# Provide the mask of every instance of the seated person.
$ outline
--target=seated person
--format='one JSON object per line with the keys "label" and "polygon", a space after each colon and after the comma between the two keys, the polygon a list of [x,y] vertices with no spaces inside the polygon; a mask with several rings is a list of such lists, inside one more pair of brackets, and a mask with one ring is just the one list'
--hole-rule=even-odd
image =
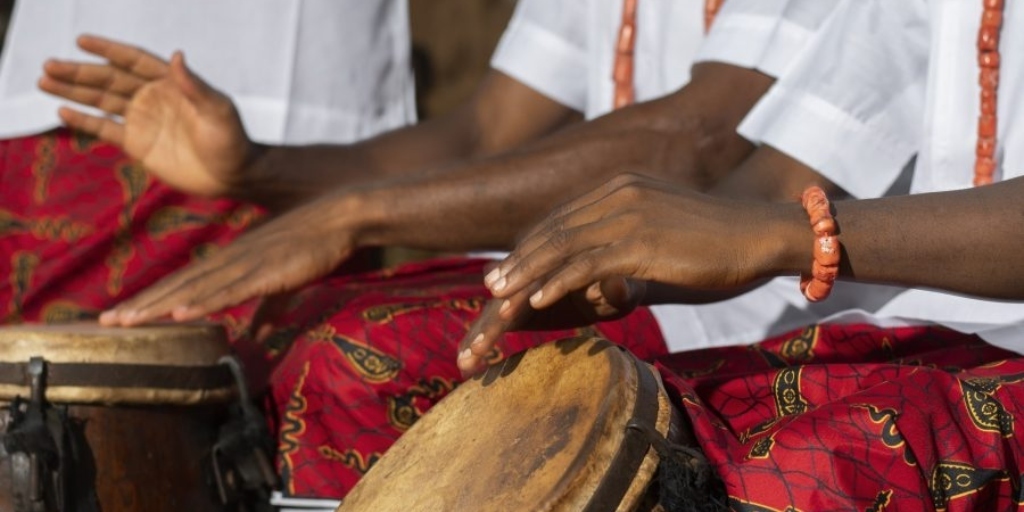
{"label": "seated person", "polygon": [[[9,277],[0,282],[0,316],[7,322],[65,321],[92,317],[138,292],[160,277],[233,238],[258,216],[258,209],[240,203],[189,198],[152,179],[115,146],[62,128],[57,112],[60,101],[36,88],[39,69],[48,57],[83,59],[87,54],[75,51],[69,35],[89,31],[122,38],[162,53],[181,46],[194,56],[196,68],[216,80],[237,108],[233,111],[253,139],[270,144],[344,143],[415,121],[406,5],[402,2],[313,1],[303,8],[279,2],[261,2],[257,8],[242,0],[219,2],[92,2],[86,9],[73,0],[47,2],[18,1],[0,64],[0,235],[0,272]],[[150,60],[130,63],[139,77],[154,79],[166,75],[166,67]],[[126,105],[94,89],[81,92],[115,114]],[[88,64],[77,68],[79,80],[97,76],[100,65]],[[100,51],[101,41],[85,38],[81,44],[87,51]],[[108,83],[116,91],[133,85],[132,80]]]}
{"label": "seated person", "polygon": [[[189,72],[181,55],[171,60],[169,77],[112,93],[127,105],[124,123],[63,110],[68,124],[121,142],[154,174],[190,192],[252,199],[282,214],[228,248],[167,279],[101,317],[108,324],[133,325],[170,315],[177,320],[194,319],[255,296],[270,296],[259,307],[251,301],[216,314],[238,337],[251,329],[264,333],[265,318],[283,310],[275,335],[266,338],[272,354],[289,350],[272,377],[271,406],[280,425],[279,466],[290,494],[340,496],[417,416],[455,384],[460,375],[448,357],[459,335],[478,314],[486,291],[478,284],[482,261],[444,261],[377,275],[328,279],[291,297],[295,288],[328,274],[358,246],[395,244],[445,250],[466,250],[506,246],[546,208],[585,189],[588,183],[630,167],[705,191],[746,157],[753,147],[734,132],[736,124],[773,81],[764,73],[775,74],[832,8],[832,2],[734,0],[725,6],[703,58],[737,64],[703,63],[694,69],[692,82],[674,93],[568,129],[578,110],[594,115],[610,109],[617,91],[630,91],[630,80],[613,79],[610,41],[620,29],[618,2],[593,2],[564,9],[548,2],[524,1],[495,58],[495,70],[470,103],[453,115],[352,146],[284,148],[254,146],[243,136],[227,102]],[[675,336],[674,348],[747,341],[845,308],[839,299],[810,309],[789,286],[771,285],[734,301],[680,309],[705,328],[705,337],[665,326],[666,313],[659,314],[661,330],[645,309],[597,330],[648,357],[664,351],[662,332]],[[637,40],[635,93],[640,100],[668,93],[688,79],[685,69],[701,32],[698,3],[640,4],[637,14],[646,30]],[[735,192],[771,200],[789,197],[809,180],[828,185],[820,176],[771,165],[779,157],[767,151],[730,182]],[[73,63],[50,64],[43,88],[88,103],[78,92],[103,83],[75,83]],[[129,134],[158,132],[160,126],[181,126],[175,137],[152,146]],[[566,333],[521,334],[506,348],[511,352]],[[896,150],[878,164],[897,173],[910,155]],[[873,288],[879,299],[873,303],[864,289],[857,302],[877,306],[896,291]],[[133,79],[131,70],[112,59],[105,75]],[[195,124],[177,124],[179,111],[210,114],[186,118]],[[581,34],[579,18],[594,21],[593,34]],[[200,165],[183,167],[166,156],[182,156]],[[536,54],[560,58],[538,69]],[[229,155],[224,159],[200,158],[195,155]],[[750,19],[759,20],[759,30],[750,30]]]}
{"label": "seated person", "polygon": [[[623,176],[556,210],[524,239],[515,251],[487,277],[496,301],[468,338],[459,362],[466,371],[475,372],[504,330],[524,326],[531,309],[543,310],[561,302],[570,293],[586,293],[592,304],[615,314],[644,299],[645,282],[688,295],[710,290],[730,291],[776,275],[802,274],[808,299],[823,300],[852,280],[913,286],[877,316],[854,310],[829,321],[751,346],[684,352],[658,359],[658,368],[675,395],[678,408],[689,416],[703,450],[722,482],[733,510],[921,510],[1016,510],[1024,455],[1018,442],[1023,400],[1024,267],[1017,263],[1022,243],[1021,198],[1024,193],[1021,79],[1019,32],[1011,29],[1024,15],[1017,4],[934,2],[843,2],[812,45],[751,116],[786,105],[853,117],[875,130],[924,131],[912,188],[918,194],[895,198],[825,202],[807,193],[804,205],[711,197],[645,177]],[[883,98],[920,104],[924,108],[916,123],[894,124]],[[788,124],[799,118],[802,130],[815,129],[811,110],[764,120],[784,143]],[[900,97],[908,81],[923,83],[918,96]],[[822,66],[835,60],[842,51],[845,66]],[[884,51],[890,58],[868,58]]]}

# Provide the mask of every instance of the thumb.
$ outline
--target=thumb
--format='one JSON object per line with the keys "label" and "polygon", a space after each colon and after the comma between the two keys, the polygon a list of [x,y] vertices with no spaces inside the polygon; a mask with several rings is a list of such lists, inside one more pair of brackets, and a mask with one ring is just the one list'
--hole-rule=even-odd
{"label": "thumb", "polygon": [[209,104],[220,98],[218,93],[190,70],[186,63],[184,54],[180,51],[175,51],[171,58],[170,67],[170,73],[174,82],[188,99],[195,104],[202,106]]}
{"label": "thumb", "polygon": [[598,314],[603,317],[611,317],[632,311],[640,304],[646,294],[646,282],[622,277],[612,277],[593,284],[585,292],[586,300],[591,303]]}
{"label": "thumb", "polygon": [[250,336],[258,343],[262,343],[273,334],[278,320],[288,311],[291,300],[295,294],[287,292],[272,295],[262,298],[253,316],[250,326]]}

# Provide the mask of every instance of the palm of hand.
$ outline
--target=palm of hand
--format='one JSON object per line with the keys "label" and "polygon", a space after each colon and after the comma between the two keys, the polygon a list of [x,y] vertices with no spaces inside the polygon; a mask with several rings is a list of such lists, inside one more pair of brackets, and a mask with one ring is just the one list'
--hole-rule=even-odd
{"label": "palm of hand", "polygon": [[218,93],[198,104],[190,100],[170,77],[149,83],[137,92],[125,113],[125,130],[124,147],[127,153],[141,162],[149,172],[168,185],[188,193],[204,196],[221,196],[227,194],[241,179],[249,149],[249,143],[237,113],[230,101]]}

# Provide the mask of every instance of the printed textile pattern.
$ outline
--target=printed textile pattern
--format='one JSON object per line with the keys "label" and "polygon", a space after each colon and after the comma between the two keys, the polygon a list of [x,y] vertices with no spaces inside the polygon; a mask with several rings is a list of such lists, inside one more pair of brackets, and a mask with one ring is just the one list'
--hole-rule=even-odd
{"label": "printed textile pattern", "polygon": [[704,350],[660,358],[657,364],[678,406],[689,415],[700,445],[725,483],[733,511],[905,510],[974,511],[1018,510],[1022,502],[1022,455],[1020,418],[1024,415],[1024,359],[970,336],[939,327],[882,328],[866,325],[819,325],[774,338],[752,346]]}

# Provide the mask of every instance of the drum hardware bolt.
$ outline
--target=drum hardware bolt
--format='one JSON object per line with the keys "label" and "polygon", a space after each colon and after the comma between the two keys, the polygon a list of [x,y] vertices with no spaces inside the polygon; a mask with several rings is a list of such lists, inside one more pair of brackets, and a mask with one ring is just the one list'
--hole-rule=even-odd
{"label": "drum hardware bolt", "polygon": [[216,490],[223,504],[227,506],[237,505],[249,510],[248,506],[257,508],[268,506],[270,494],[279,484],[269,456],[274,447],[264,418],[251,401],[242,367],[236,358],[227,355],[217,362],[228,367],[234,378],[238,392],[238,403],[232,408],[231,419],[221,429],[211,455]]}
{"label": "drum hardware bolt", "polygon": [[25,379],[30,389],[29,400],[15,398],[11,405],[11,416],[0,439],[10,461],[12,489],[17,512],[51,512],[64,510],[68,488],[64,445],[65,437],[66,411],[51,408],[45,401],[46,377],[46,361],[40,357],[32,357],[25,367]]}

